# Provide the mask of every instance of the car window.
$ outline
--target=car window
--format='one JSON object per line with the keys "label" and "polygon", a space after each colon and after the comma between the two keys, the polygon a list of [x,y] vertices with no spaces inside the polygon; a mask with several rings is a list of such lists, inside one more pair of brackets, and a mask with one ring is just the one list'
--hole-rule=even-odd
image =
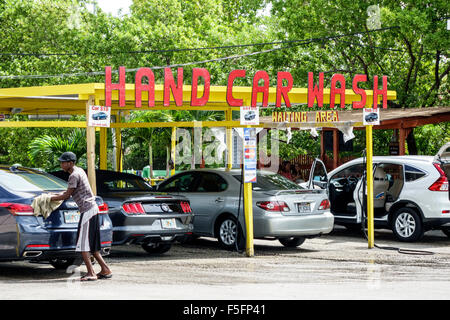
{"label": "car window", "polygon": [[220,192],[226,190],[228,186],[227,182],[219,175],[214,173],[206,172],[204,172],[200,174],[200,179],[198,185],[195,189],[196,192]]}
{"label": "car window", "polygon": [[152,191],[152,187],[143,180],[137,179],[133,179],[114,179],[101,181],[97,184],[98,186],[99,192],[125,191]]}
{"label": "car window", "polygon": [[171,192],[191,192],[194,190],[194,186],[195,178],[196,177],[195,173],[186,173],[173,178],[168,180],[167,182],[162,182],[158,188],[158,191]]}
{"label": "car window", "polygon": [[331,177],[330,182],[333,183],[336,181],[344,178],[345,179],[359,180],[362,176],[366,168],[366,164],[360,163],[362,164],[358,164],[345,168],[345,169],[338,172]]}
{"label": "car window", "polygon": [[34,172],[28,171],[18,171],[14,172],[0,171],[0,186],[12,191],[24,192],[37,191],[61,191],[67,189],[67,182],[64,181],[56,177],[43,173]]}
{"label": "car window", "polygon": [[[284,177],[278,174],[270,174],[264,173],[266,174],[257,173],[257,182],[253,184],[253,190],[258,191],[284,190],[293,190],[304,189],[299,185]],[[241,175],[232,175],[239,181],[241,181]]]}
{"label": "car window", "polygon": [[408,165],[405,165],[405,181],[407,182],[414,181],[426,175],[426,173],[418,169]]}

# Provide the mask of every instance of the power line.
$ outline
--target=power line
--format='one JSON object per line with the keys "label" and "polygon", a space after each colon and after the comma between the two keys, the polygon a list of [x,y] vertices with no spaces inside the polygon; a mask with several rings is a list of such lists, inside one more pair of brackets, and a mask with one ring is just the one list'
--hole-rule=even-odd
{"label": "power line", "polygon": [[33,53],[25,53],[15,52],[17,53],[0,52],[0,55],[7,56],[34,56],[38,57],[43,56],[73,56],[96,55],[107,55],[130,54],[140,54],[157,53],[180,52],[191,51],[214,50],[248,47],[257,46],[290,44],[307,42],[308,43],[312,41],[320,41],[334,39],[338,39],[344,37],[348,37],[357,35],[389,30],[399,28],[397,25],[392,27],[388,27],[340,35],[317,38],[304,39],[300,40],[287,40],[246,44],[230,45],[206,47],[186,48],[162,49],[158,49],[135,51],[113,52],[95,52],[79,53],[75,52],[71,53],[41,53],[37,52]]}
{"label": "power line", "polygon": [[[235,55],[212,59],[170,65],[149,67],[150,69],[155,70],[166,68],[171,68],[202,64],[240,58],[260,54],[291,48],[296,46],[303,45],[326,40],[334,40],[345,37],[369,33],[369,32],[382,31],[399,27],[386,27],[388,28],[383,28],[360,32],[319,38],[313,38],[301,40],[293,40],[274,42],[270,44],[291,44],[287,46],[269,49],[245,54]],[[105,71],[92,71],[94,72],[72,73],[67,73],[52,75],[14,75],[0,76],[0,79],[36,79],[57,78],[104,75]],[[140,68],[134,68],[132,69],[127,69],[126,72],[135,72]],[[262,45],[261,43],[259,44],[238,45],[241,46],[247,46]],[[203,48],[191,48],[191,50],[199,50]],[[220,47],[210,47],[207,49],[218,48]],[[114,69],[113,73],[118,73],[118,71]],[[176,49],[179,50],[188,50],[186,49]]]}

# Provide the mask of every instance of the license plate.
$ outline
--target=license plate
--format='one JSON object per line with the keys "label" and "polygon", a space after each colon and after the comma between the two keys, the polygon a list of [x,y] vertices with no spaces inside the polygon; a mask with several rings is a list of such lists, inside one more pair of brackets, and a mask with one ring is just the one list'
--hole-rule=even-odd
{"label": "license plate", "polygon": [[176,228],[176,223],[175,218],[171,218],[173,219],[161,219],[162,228],[167,229],[171,229]]}
{"label": "license plate", "polygon": [[311,213],[310,203],[309,202],[305,202],[303,203],[299,203],[297,204],[298,208],[298,212],[301,213]]}
{"label": "license plate", "polygon": [[64,217],[65,223],[78,223],[80,219],[80,212],[78,211],[72,210],[74,211],[64,211]]}

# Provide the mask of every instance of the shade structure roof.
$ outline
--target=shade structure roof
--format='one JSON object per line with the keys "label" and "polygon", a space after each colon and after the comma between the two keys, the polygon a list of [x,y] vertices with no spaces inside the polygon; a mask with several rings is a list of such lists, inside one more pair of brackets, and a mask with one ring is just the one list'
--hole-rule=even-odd
{"label": "shade structure roof", "polygon": [[[23,114],[85,114],[88,101],[91,96],[96,104],[104,106],[105,96],[105,83],[88,83],[86,84],[77,84],[46,86],[11,88],[0,88],[0,113],[9,114],[19,112]],[[176,107],[171,96],[170,107],[162,106],[164,85],[155,85],[155,107],[148,107],[146,101],[148,101],[148,92],[142,92],[143,107],[138,110],[177,109],[204,110],[222,110],[229,109],[226,98],[227,86],[210,86],[210,97],[206,106],[194,107],[190,106],[191,94],[191,85],[183,85],[183,106]],[[135,84],[126,84],[126,107],[118,107],[118,90],[112,90],[112,114],[122,110],[137,110],[135,106]],[[289,93],[290,102],[294,105],[307,103],[308,88],[293,88]],[[243,100],[243,105],[251,105],[252,87],[233,87],[233,94],[234,98]],[[361,97],[350,90],[346,90],[345,103],[350,104],[354,101],[359,101]],[[269,106],[275,104],[276,96],[276,88],[269,88]],[[330,102],[330,89],[324,88],[324,105]],[[396,91],[387,91],[387,100],[396,100]],[[368,107],[372,102],[372,90],[366,90]],[[199,86],[199,94],[203,93],[203,87]],[[340,96],[336,95],[336,103],[340,102]],[[233,110],[239,110],[235,106]],[[381,102],[381,95],[378,100]]]}

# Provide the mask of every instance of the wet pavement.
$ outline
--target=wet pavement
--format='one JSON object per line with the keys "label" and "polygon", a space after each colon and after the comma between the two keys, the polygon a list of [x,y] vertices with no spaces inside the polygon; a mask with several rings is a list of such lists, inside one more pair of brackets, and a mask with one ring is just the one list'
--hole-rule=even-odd
{"label": "wet pavement", "polygon": [[394,250],[368,249],[367,240],[360,234],[337,227],[331,234],[312,239],[307,239],[303,245],[296,249],[285,248],[277,241],[255,240],[255,257],[247,257],[242,253],[222,250],[215,239],[200,238],[189,244],[175,244],[170,251],[162,255],[150,255],[136,245],[114,247],[110,255],[106,259],[114,274],[113,279],[82,283],[77,280],[86,271],[84,266],[77,268],[73,274],[55,270],[50,265],[21,262],[0,263],[0,299],[35,299],[41,297],[47,299],[127,299],[224,300],[247,299],[262,300],[321,299],[447,299],[450,291],[450,240],[439,231],[428,232],[419,243],[401,243],[396,241],[390,231],[375,231],[375,242],[378,246],[420,250],[414,254],[404,254]]}

